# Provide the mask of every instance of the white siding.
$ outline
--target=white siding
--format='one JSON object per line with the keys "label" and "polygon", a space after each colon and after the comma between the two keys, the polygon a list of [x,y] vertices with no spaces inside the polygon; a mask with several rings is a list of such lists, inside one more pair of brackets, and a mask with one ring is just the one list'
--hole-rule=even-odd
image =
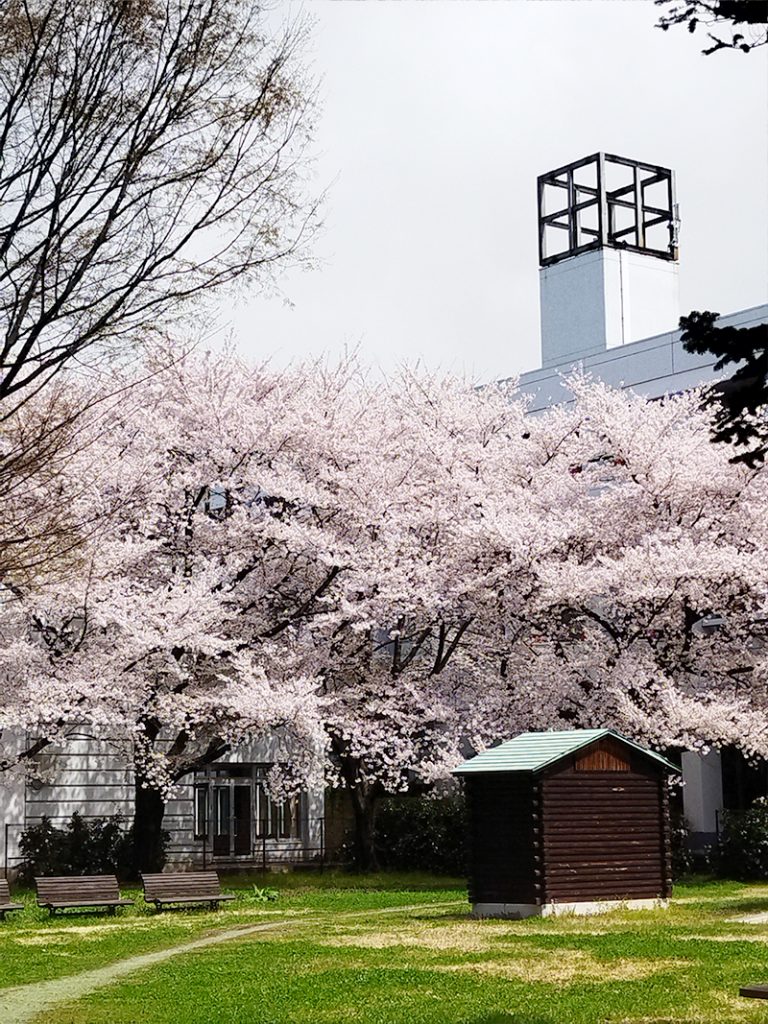
{"label": "white siding", "polygon": [[[579,358],[564,359],[555,366],[534,370],[520,375],[520,391],[532,397],[531,411],[536,412],[557,404],[567,403],[573,399],[563,384],[561,377],[579,366],[595,377],[612,386],[631,389],[639,394],[656,397],[685,390],[716,378],[713,368],[715,357],[710,355],[697,355],[686,352],[680,340],[680,330],[672,330],[666,333]],[[718,323],[724,326],[746,327],[768,322],[768,305],[762,305],[721,317]]]}
{"label": "white siding", "polygon": [[[0,870],[6,871],[12,869],[19,859],[18,848],[18,840],[24,827],[25,788],[23,778],[12,772],[0,773]],[[2,755],[9,758],[23,750],[23,735],[4,731],[0,738]]]}
{"label": "white siding", "polygon": [[168,849],[168,859],[170,863],[180,866],[202,866],[202,844],[194,839],[193,778],[188,778],[180,782],[176,788],[173,798],[167,802],[164,820],[164,827],[170,834],[170,841]]}
{"label": "white siding", "polygon": [[[47,748],[37,759],[44,782],[25,783],[16,775],[0,780],[0,819],[7,828],[0,828],[0,857],[5,867],[5,834],[9,837],[7,856],[9,869],[18,861],[18,838],[24,829],[48,817],[54,826],[62,828],[76,810],[86,819],[122,814],[127,827],[132,820],[134,801],[134,777],[127,745],[118,739],[89,734],[84,727],[78,727],[65,741]],[[190,775],[178,784],[166,806],[163,826],[170,834],[168,853],[169,865],[201,867],[203,861],[203,842],[194,838],[194,776]],[[324,795],[321,791],[305,795],[304,802],[307,818],[301,839],[271,839],[256,842],[252,856],[243,862],[258,864],[265,852],[270,861],[283,859],[289,862],[304,859],[307,848],[319,851],[323,838]],[[269,764],[289,757],[289,746],[282,737],[276,735],[257,742],[243,745],[216,764],[223,767],[229,764]],[[3,749],[9,752],[11,740],[3,736]],[[206,860],[211,864],[211,852],[208,848]]]}
{"label": "white siding", "polygon": [[44,815],[48,817],[59,828],[77,810],[86,818],[110,816],[118,814],[130,819],[133,808],[133,772],[127,762],[125,745],[115,738],[101,738],[79,731],[65,742],[46,749],[38,760],[47,782],[26,784],[25,824],[29,825],[39,822]]}

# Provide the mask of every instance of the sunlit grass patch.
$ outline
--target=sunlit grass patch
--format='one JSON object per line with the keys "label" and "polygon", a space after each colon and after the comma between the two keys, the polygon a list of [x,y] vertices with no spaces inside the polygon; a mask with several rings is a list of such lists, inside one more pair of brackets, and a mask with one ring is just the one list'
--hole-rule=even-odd
{"label": "sunlit grass patch", "polygon": [[[247,900],[248,886],[239,888],[243,898],[214,914],[206,910],[158,914],[140,906],[114,918],[32,920],[0,934],[0,972],[7,952],[31,982],[44,964],[52,977],[72,977],[99,964],[119,963],[143,950],[161,950],[229,930],[235,935],[225,943],[189,951],[132,973],[76,999],[47,1008],[33,1024],[357,1024],[708,1024],[765,1024],[765,1006],[737,997],[740,984],[768,981],[768,927],[731,920],[745,908],[768,907],[768,886],[696,882],[682,888],[668,910],[616,911],[597,917],[507,921],[470,919],[464,893],[451,887],[426,889],[422,878],[400,888],[374,888],[366,878],[358,888],[323,883],[313,888],[308,877],[283,889],[278,875],[279,900],[266,906]],[[269,929],[243,935],[239,931],[261,922]]]}
{"label": "sunlit grass patch", "polygon": [[533,947],[525,949],[516,948],[513,957],[436,966],[437,970],[471,972],[492,977],[561,985],[566,985],[586,981],[608,984],[619,981],[634,981],[664,972],[676,972],[692,966],[693,961],[678,959],[637,959],[619,958],[607,961],[598,959],[591,953],[575,949],[542,951]]}

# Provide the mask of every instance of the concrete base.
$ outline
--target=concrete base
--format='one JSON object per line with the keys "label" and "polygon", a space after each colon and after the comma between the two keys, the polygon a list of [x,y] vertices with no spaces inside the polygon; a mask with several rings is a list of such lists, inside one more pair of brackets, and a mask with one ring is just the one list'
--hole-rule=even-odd
{"label": "concrete base", "polygon": [[534,916],[548,917],[569,915],[582,916],[598,914],[616,910],[638,910],[668,908],[668,900],[657,898],[644,899],[588,901],[565,903],[532,904],[482,903],[472,904],[472,916],[478,918],[506,918],[519,919]]}

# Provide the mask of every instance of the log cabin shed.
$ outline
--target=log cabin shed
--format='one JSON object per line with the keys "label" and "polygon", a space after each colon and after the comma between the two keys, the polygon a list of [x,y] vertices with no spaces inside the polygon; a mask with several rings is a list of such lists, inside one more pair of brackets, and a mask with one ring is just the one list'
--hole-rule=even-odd
{"label": "log cabin shed", "polygon": [[620,903],[637,908],[662,905],[671,892],[671,863],[667,776],[680,770],[665,758],[608,729],[525,733],[483,752],[460,765],[453,773],[464,778],[469,824],[469,899],[476,916],[520,917],[564,913],[595,913]]}

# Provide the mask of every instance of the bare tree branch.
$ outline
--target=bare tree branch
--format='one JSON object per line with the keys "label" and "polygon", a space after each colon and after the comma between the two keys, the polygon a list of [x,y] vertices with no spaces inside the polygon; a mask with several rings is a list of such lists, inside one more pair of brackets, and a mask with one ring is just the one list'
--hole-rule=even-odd
{"label": "bare tree branch", "polygon": [[236,284],[267,285],[279,264],[306,259],[306,245],[316,224],[317,203],[307,190],[305,153],[312,128],[313,99],[299,60],[306,24],[289,24],[277,39],[268,37],[260,0],[9,0],[0,7],[0,400],[22,401],[31,386],[46,380],[85,349],[94,354],[180,325],[211,291]]}

